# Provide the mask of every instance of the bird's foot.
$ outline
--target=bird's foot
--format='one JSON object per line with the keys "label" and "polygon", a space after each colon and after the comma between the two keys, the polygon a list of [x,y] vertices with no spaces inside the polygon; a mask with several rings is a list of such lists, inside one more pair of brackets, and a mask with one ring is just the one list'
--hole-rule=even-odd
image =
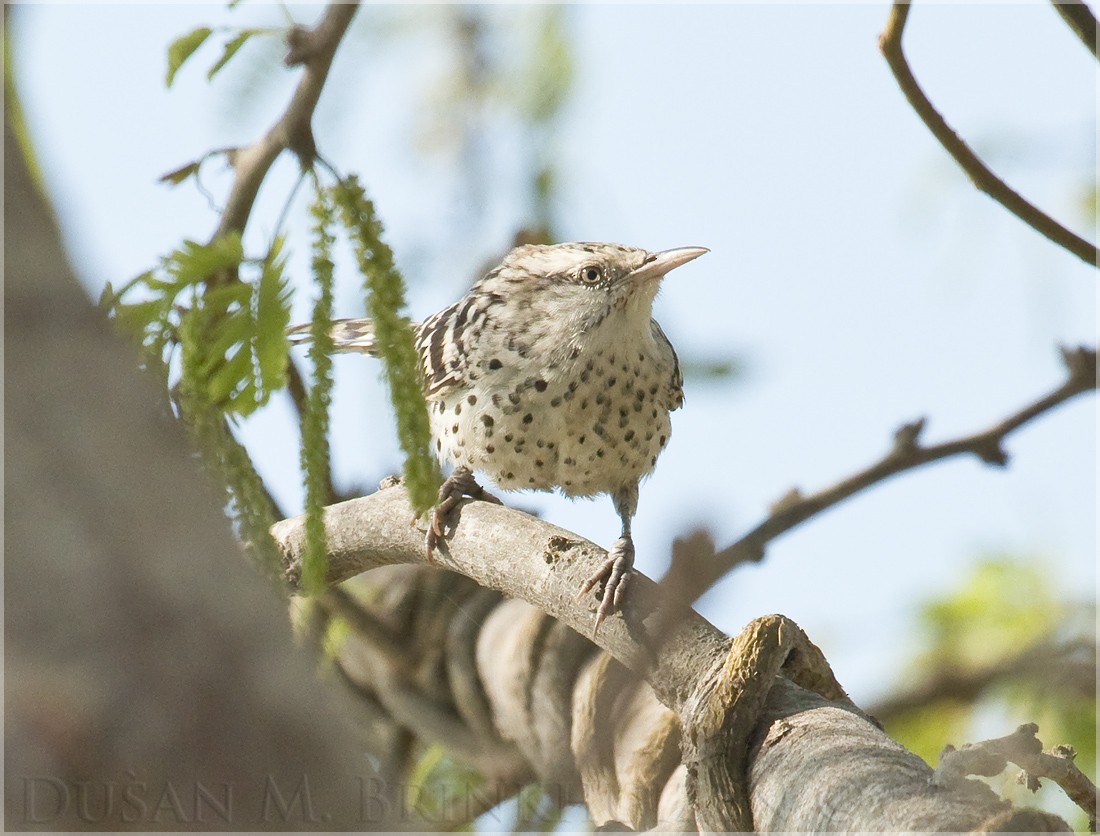
{"label": "bird's foot", "polygon": [[440,488],[435,508],[432,510],[425,541],[427,558],[430,564],[433,560],[433,554],[439,541],[443,537],[447,516],[462,499],[467,497],[496,504],[502,504],[501,500],[486,491],[475,479],[471,471],[465,468],[456,468],[444,481]]}
{"label": "bird's foot", "polygon": [[607,616],[620,608],[625,589],[631,576],[635,552],[631,537],[620,537],[612,546],[604,563],[583,584],[577,597],[582,597],[599,584],[602,584],[602,594],[597,612],[593,634],[593,640],[597,636],[599,628]]}

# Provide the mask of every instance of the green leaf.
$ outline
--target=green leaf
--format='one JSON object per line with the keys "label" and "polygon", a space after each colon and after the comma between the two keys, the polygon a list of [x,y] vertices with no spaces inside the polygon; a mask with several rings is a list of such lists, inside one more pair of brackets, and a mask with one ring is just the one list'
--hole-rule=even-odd
{"label": "green leaf", "polygon": [[187,239],[181,248],[170,255],[166,260],[165,266],[168,273],[174,277],[179,288],[204,282],[223,271],[238,267],[244,258],[243,247],[239,233],[231,233],[204,245]]}
{"label": "green leaf", "polygon": [[157,181],[171,185],[178,185],[190,177],[197,174],[200,168],[201,161],[194,161],[179,168],[161,175]]}
{"label": "green leaf", "polygon": [[250,379],[239,388],[231,393],[226,403],[226,411],[234,419],[240,416],[247,416],[256,410],[259,405],[259,396],[253,379]]}
{"label": "green leaf", "polygon": [[[114,291],[109,283],[101,296],[100,305],[104,306],[108,309],[121,303],[122,298],[124,297],[135,287],[142,284],[147,284],[153,277],[153,271],[146,271],[131,279],[118,290]],[[108,297],[108,291],[112,293]]]}
{"label": "green leaf", "polygon": [[258,404],[241,403],[238,399],[230,399],[234,392],[251,381],[252,361],[250,353],[245,346],[241,345],[210,374],[206,383],[206,393],[210,403],[221,406],[229,402],[233,402],[239,414],[246,415],[253,411]]}
{"label": "green leaf", "polygon": [[256,29],[243,29],[234,37],[225,43],[222,56],[219,59],[210,69],[207,74],[208,80],[212,80],[217,73],[225,66],[248,40],[254,35],[262,33],[266,30]]}
{"label": "green leaf", "polygon": [[204,26],[195,29],[188,33],[177,38],[168,48],[168,64],[166,78],[166,86],[171,88],[176,74],[181,67],[207,39],[213,31],[210,27]]}
{"label": "green leaf", "polygon": [[239,350],[248,343],[252,332],[252,325],[250,313],[237,311],[223,315],[218,322],[216,329],[207,328],[208,337],[199,348],[203,359],[199,368],[203,374],[210,375],[226,362],[226,358],[236,346]]}
{"label": "green leaf", "polygon": [[107,281],[97,303],[98,308],[103,311],[108,312],[115,306],[119,298],[114,289],[110,281]]}
{"label": "green leaf", "polygon": [[166,313],[166,305],[162,298],[142,302],[118,305],[114,308],[115,322],[129,335],[139,337],[146,333],[152,325],[163,319]]}
{"label": "green leaf", "polygon": [[259,394],[262,402],[266,402],[270,395],[284,386],[287,378],[288,348],[285,332],[290,320],[290,290],[284,277],[286,256],[282,251],[285,240],[280,236],[275,242],[263,266],[263,270],[256,289],[256,314],[254,348]]}
{"label": "green leaf", "polygon": [[252,289],[247,283],[236,281],[215,287],[208,288],[204,296],[204,301],[209,307],[227,310],[233,306],[246,307],[250,304]]}

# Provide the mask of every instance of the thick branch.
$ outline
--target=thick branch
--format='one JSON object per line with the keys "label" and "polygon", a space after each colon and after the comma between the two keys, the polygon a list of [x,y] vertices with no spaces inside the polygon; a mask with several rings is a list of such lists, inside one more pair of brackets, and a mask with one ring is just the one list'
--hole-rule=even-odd
{"label": "thick branch", "polygon": [[1086,4],[1080,0],[1053,0],[1053,6],[1070,28],[1093,54],[1096,58],[1100,59],[1100,52],[1098,52],[1097,21]]}
{"label": "thick branch", "polygon": [[921,89],[910,68],[902,49],[902,36],[909,10],[909,0],[899,0],[894,3],[885,29],[879,39],[880,48],[908,101],[938,141],[963,169],[976,187],[991,197],[1035,230],[1084,261],[1095,266],[1100,262],[1100,249],[1063,226],[1030,203],[996,176],[947,123]]}
{"label": "thick branch", "polygon": [[1007,435],[1030,421],[1077,395],[1096,388],[1096,354],[1094,350],[1081,348],[1071,350],[1062,348],[1062,354],[1068,373],[1066,381],[1048,394],[982,432],[944,443],[925,447],[917,442],[924,425],[923,418],[900,428],[896,434],[894,447],[878,462],[813,495],[804,497],[796,491],[780,502],[769,517],[738,541],[716,554],[710,565],[704,564],[697,569],[705,574],[695,591],[698,595],[720,577],[740,563],[760,561],[763,557],[765,545],[778,536],[837,503],[894,475],[929,463],[960,454],[973,454],[986,463],[1002,466],[1009,460],[1001,445]]}
{"label": "thick branch", "polygon": [[749,743],[774,685],[781,674],[799,686],[855,710],[831,670],[823,654],[795,623],[779,615],[755,619],[731,642],[730,651],[722,665],[711,669],[682,713],[684,763],[687,768],[687,789],[701,832],[750,831],[753,825],[748,777]]}
{"label": "thick branch", "polygon": [[295,29],[288,39],[290,50],[286,60],[288,64],[304,64],[304,72],[285,112],[260,140],[245,148],[239,149],[233,154],[235,177],[229,198],[214,237],[235,231],[243,231],[262,183],[275,160],[285,149],[296,153],[303,166],[308,166],[316,155],[311,122],[335,52],[358,8],[358,1],[331,3],[314,29]]}
{"label": "thick branch", "polygon": [[[592,605],[574,601],[574,591],[607,553],[594,544],[531,516],[488,503],[468,501],[456,511],[463,520],[438,557],[440,564],[473,578],[480,584],[527,600],[584,635],[591,633]],[[1065,382],[1052,392],[983,432],[928,448],[917,444],[921,421],[902,428],[891,451],[876,464],[813,496],[792,498],[749,534],[697,568],[704,575],[701,590],[740,562],[761,559],[765,543],[821,511],[870,486],[900,472],[953,455],[971,453],[990,463],[1004,464],[1007,458],[1000,446],[1007,434],[1071,397],[1096,387],[1096,359],[1093,350],[1062,351],[1070,374]],[[625,603],[623,619],[613,619],[598,643],[618,659],[650,681],[664,703],[678,711],[685,694],[684,683],[693,682],[725,653],[723,635],[682,602],[691,596],[656,596],[655,584],[639,574]],[[325,510],[327,538],[330,545],[329,583],[337,583],[378,565],[425,562],[422,532],[406,523],[413,516],[402,490],[391,488],[366,497],[330,506]],[[297,586],[304,535],[301,517],[277,523],[272,532],[286,556],[288,580]],[[661,652],[656,652],[654,635],[661,635]]]}
{"label": "thick branch", "polygon": [[[662,691],[661,701],[683,717],[704,719],[688,724],[708,761],[709,776],[728,772],[728,781],[695,783],[695,802],[707,811],[706,822],[725,817],[721,806],[729,783],[748,770],[752,824],[759,830],[975,830],[993,815],[1003,815],[1008,830],[1023,816],[1050,829],[1065,829],[1061,820],[1009,807],[984,786],[978,798],[971,789],[945,791],[930,784],[931,768],[895,743],[847,702],[833,680],[820,678],[827,665],[805,638],[782,632],[797,627],[781,617],[760,618],[732,643],[690,610],[678,618],[656,618],[655,584],[639,576],[632,584],[623,616],[609,620],[600,634],[600,644]],[[689,801],[688,765],[677,767],[661,789],[673,757],[661,747],[675,746],[678,737],[666,718],[655,727],[633,725],[646,699],[631,697],[592,671],[613,672],[617,666],[602,655],[588,664],[568,666],[579,680],[571,700],[556,700],[556,711],[573,711],[553,724],[572,731],[570,738],[588,803],[592,792],[604,792],[601,821],[618,820],[633,826],[651,826],[655,817],[682,829],[694,830],[697,810]],[[590,634],[593,606],[574,602],[575,586],[603,559],[604,551],[555,526],[498,505],[469,501],[458,506],[456,528],[437,554],[438,563],[512,596],[521,596],[582,634]],[[366,569],[398,563],[425,563],[422,532],[408,525],[411,511],[403,488],[394,487],[326,509],[326,530],[330,553],[330,583],[337,583]],[[547,712],[547,703],[532,703],[528,695],[539,692],[543,657],[554,645],[545,629],[533,629],[521,615],[523,601],[507,601],[501,619],[478,633],[477,661],[498,660],[507,682],[484,682],[495,720],[491,727],[515,742],[536,740],[530,731],[517,729],[533,711]],[[729,739],[731,763],[721,764],[722,748],[699,744],[711,735],[706,713],[724,728],[728,699],[750,722],[733,722],[749,739]],[[296,582],[304,532],[301,517],[276,524],[272,532],[287,556],[289,581]],[[664,643],[657,649],[643,631],[655,623],[663,624]],[[622,743],[603,751],[603,733]],[[520,633],[537,646],[516,645]],[[586,711],[592,716],[587,726],[577,718]],[[582,698],[582,680],[593,684]],[[705,764],[695,759],[696,777]],[[501,700],[519,700],[510,709]]]}
{"label": "thick branch", "polygon": [[[485,502],[465,501],[454,510],[455,530],[435,552],[435,564],[458,572],[485,586],[530,602],[583,635],[592,635],[595,603],[593,596],[577,601],[576,589],[606,558],[606,551],[570,532],[521,512]],[[711,665],[726,657],[728,638],[689,607],[666,603],[665,609],[676,608],[675,614],[661,617],[663,628],[658,639],[650,634],[647,621],[662,608],[656,584],[638,573],[631,579],[631,592],[623,606],[622,617],[609,620],[600,631],[598,644],[649,681],[663,703],[677,711]],[[389,487],[371,495],[325,508],[326,540],[330,550],[328,583],[335,584],[376,566],[426,562],[423,531],[408,522],[414,516],[403,487]],[[293,587],[298,585],[304,541],[304,516],[278,522],[271,531],[286,557],[288,579]]]}

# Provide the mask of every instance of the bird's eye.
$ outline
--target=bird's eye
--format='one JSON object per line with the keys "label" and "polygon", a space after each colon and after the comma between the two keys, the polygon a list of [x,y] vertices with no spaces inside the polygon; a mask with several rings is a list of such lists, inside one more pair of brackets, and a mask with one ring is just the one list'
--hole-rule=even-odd
{"label": "bird's eye", "polygon": [[583,268],[580,272],[580,279],[586,284],[596,284],[600,282],[602,278],[602,273],[599,267],[594,265],[590,265]]}

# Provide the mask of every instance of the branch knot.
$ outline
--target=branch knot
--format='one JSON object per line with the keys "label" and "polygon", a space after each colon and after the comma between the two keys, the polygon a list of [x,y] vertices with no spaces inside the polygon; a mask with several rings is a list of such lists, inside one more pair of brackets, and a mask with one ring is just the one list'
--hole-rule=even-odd
{"label": "branch knot", "polygon": [[732,831],[748,832],[754,829],[747,782],[749,739],[779,674],[800,686],[829,699],[851,704],[821,652],[794,621],[778,614],[754,619],[729,644],[728,654],[701,680],[681,710],[683,761],[687,769],[687,792],[701,832]]}

